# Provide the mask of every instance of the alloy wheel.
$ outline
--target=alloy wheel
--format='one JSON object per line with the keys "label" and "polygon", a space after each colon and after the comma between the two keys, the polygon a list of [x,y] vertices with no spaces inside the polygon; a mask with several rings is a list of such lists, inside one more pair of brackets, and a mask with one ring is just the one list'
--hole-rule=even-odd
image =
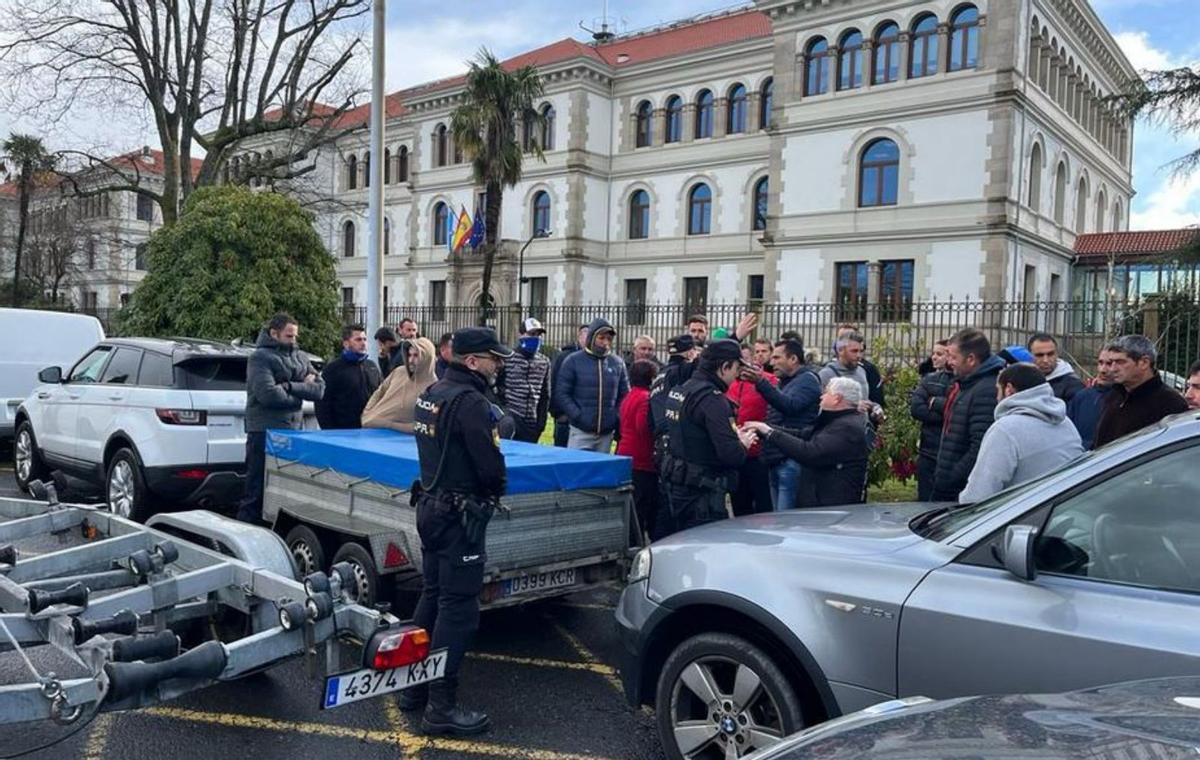
{"label": "alloy wheel", "polygon": [[785,735],[779,706],[762,684],[761,676],[745,664],[723,656],[709,656],[696,659],[682,670],[674,685],[671,698],[672,726],[675,741],[681,755],[689,760],[731,760],[780,742]]}
{"label": "alloy wheel", "polygon": [[22,483],[27,483],[31,475],[33,467],[34,447],[32,437],[28,429],[23,429],[19,432],[15,445],[15,467],[18,480]]}
{"label": "alloy wheel", "polygon": [[107,491],[108,501],[111,511],[121,517],[126,518],[131,517],[136,496],[136,488],[134,475],[132,467],[128,461],[121,459],[114,463],[110,471]]}

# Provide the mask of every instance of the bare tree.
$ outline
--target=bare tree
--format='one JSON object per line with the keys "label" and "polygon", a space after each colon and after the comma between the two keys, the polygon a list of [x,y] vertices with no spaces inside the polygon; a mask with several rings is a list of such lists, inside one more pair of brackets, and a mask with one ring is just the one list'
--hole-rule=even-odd
{"label": "bare tree", "polygon": [[[114,182],[103,187],[71,188],[79,196],[121,189],[150,197],[160,205],[165,224],[174,221],[184,198],[197,186],[217,183],[230,159],[250,137],[281,137],[272,157],[248,162],[232,180],[245,181],[252,177],[288,178],[313,171],[316,148],[361,125],[345,122],[359,95],[351,63],[362,39],[356,20],[371,9],[367,0],[29,0],[10,5],[0,24],[0,70],[14,105],[50,109],[52,119],[85,102],[135,98],[150,110],[164,153],[162,188],[149,188],[138,182],[137,167],[87,154],[87,162],[110,169]],[[192,158],[199,148],[205,153],[197,171]]]}
{"label": "bare tree", "polygon": [[62,214],[52,214],[45,223],[36,228],[30,237],[27,262],[23,268],[22,276],[26,283],[27,290],[34,292],[50,304],[60,304],[63,300],[66,285],[84,268],[84,249],[87,239],[87,229],[76,217],[70,208],[64,208]]}

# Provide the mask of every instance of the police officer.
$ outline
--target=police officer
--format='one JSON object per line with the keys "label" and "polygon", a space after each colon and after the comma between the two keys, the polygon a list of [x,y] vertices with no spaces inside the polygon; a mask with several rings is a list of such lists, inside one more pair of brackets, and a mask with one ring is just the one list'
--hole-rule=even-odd
{"label": "police officer", "polygon": [[726,494],[736,489],[738,470],[745,461],[747,450],[756,439],[751,431],[739,432],[733,405],[725,393],[742,368],[741,348],[737,340],[724,339],[711,342],[706,346],[690,379],[668,393],[666,413],[669,429],[669,438],[662,474],[667,487],[672,522],[667,531],[677,531],[726,517]]}
{"label": "police officer", "polygon": [[491,328],[466,328],[453,333],[453,358],[443,378],[428,388],[417,401],[413,424],[420,461],[421,480],[412,486],[422,547],[423,590],[414,615],[415,622],[431,633],[431,649],[448,649],[444,679],[406,691],[400,699],[400,708],[413,711],[425,705],[421,729],[424,734],[474,735],[486,730],[490,722],[486,714],[458,707],[456,699],[460,666],[479,621],[478,597],[483,585],[486,526],[506,489],[506,469],[496,428],[500,413],[485,395],[511,350],[501,344]]}
{"label": "police officer", "polygon": [[[683,334],[670,339],[668,343],[669,363],[655,378],[651,385],[649,406],[650,426],[654,436],[654,455],[656,467],[662,473],[669,435],[669,427],[666,415],[669,392],[691,378],[699,352],[691,335]],[[651,539],[657,540],[673,532],[666,489],[666,483],[660,479],[660,496]]]}

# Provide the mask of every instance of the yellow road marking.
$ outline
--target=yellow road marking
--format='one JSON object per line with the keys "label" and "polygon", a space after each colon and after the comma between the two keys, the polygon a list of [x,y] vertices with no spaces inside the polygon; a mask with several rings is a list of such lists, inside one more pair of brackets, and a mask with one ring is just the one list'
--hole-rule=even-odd
{"label": "yellow road marking", "polygon": [[606,676],[615,676],[616,672],[612,667],[596,661],[586,662],[576,662],[557,660],[521,657],[479,652],[469,652],[466,657],[473,659],[513,664],[574,670],[583,670]]}
{"label": "yellow road marking", "polygon": [[95,718],[90,729],[83,756],[84,760],[102,760],[106,748],[109,734],[116,720],[116,716],[112,713],[104,713]]}
{"label": "yellow road marking", "polygon": [[385,731],[306,722],[288,721],[253,716],[208,712],[177,708],[159,707],[142,710],[140,714],[186,722],[317,736],[338,739],[350,739],[398,746],[404,757],[414,756],[427,749],[474,755],[491,755],[529,760],[611,760],[602,756],[523,747],[475,740],[420,736],[401,730],[389,730]]}
{"label": "yellow road marking", "polygon": [[[547,618],[554,628],[570,645],[580,658],[586,663],[593,665],[602,665],[598,657],[577,637],[558,622]],[[610,667],[605,679],[618,694],[624,695],[623,687],[614,670]]]}

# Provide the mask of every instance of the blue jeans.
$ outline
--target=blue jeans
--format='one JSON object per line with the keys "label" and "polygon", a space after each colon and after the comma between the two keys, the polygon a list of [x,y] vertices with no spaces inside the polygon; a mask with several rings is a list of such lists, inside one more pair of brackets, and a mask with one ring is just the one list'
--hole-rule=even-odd
{"label": "blue jeans", "polygon": [[801,465],[794,460],[788,459],[776,465],[770,470],[769,477],[771,494],[774,511],[781,511],[795,508]]}

